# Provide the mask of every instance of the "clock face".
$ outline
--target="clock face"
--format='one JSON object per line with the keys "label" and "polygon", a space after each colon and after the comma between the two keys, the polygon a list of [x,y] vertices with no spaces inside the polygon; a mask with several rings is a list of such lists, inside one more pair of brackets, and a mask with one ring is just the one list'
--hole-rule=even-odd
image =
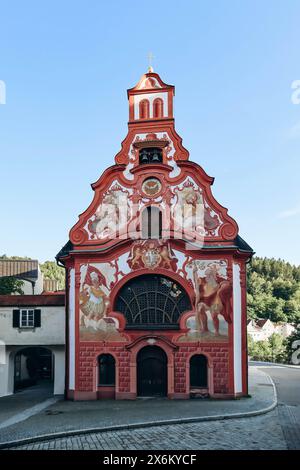
{"label": "clock face", "polygon": [[160,193],[162,186],[161,182],[156,178],[149,178],[145,180],[142,185],[142,190],[147,196],[152,197],[153,197]]}

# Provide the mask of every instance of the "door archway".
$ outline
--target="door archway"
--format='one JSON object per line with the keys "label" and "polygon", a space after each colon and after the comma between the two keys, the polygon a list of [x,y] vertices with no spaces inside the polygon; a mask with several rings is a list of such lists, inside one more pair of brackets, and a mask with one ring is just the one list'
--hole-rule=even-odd
{"label": "door archway", "polygon": [[18,350],[14,358],[14,392],[30,386],[43,384],[48,386],[53,387],[54,377],[54,356],[51,350],[47,348],[36,346],[30,346]]}
{"label": "door archway", "polygon": [[139,352],[137,356],[137,396],[167,396],[167,355],[159,346],[144,346]]}

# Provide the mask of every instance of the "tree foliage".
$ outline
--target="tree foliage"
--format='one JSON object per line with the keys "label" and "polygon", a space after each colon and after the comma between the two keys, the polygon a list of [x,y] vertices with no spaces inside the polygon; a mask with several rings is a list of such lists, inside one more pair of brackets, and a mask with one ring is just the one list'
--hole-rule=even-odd
{"label": "tree foliage", "polygon": [[[65,289],[65,272],[63,268],[58,266],[55,261],[45,261],[44,263],[40,263],[40,267],[42,274],[43,272],[44,279],[52,279],[58,281],[58,289]],[[6,278],[12,280],[3,282],[3,287],[3,291],[9,290],[9,285],[11,289],[15,286],[20,287],[19,283],[13,278]],[[33,259],[28,257],[14,256],[8,256],[4,254],[0,256],[0,260],[30,260]],[[12,290],[7,293],[23,293],[23,292],[16,290]],[[2,295],[1,288],[0,289],[0,295]],[[21,280],[21,287],[23,283]],[[7,289],[4,285],[4,283],[7,287]]]}
{"label": "tree foliage", "polygon": [[251,359],[253,360],[269,362],[277,362],[282,363],[286,362],[286,348],[285,341],[281,335],[273,333],[267,340],[261,341],[255,341],[248,335],[248,353]]}
{"label": "tree foliage", "polygon": [[269,318],[272,322],[277,322],[281,321],[296,324],[300,323],[300,266],[295,266],[280,259],[278,260],[271,258],[264,258],[254,257],[250,265],[248,265],[247,276],[248,285],[247,289],[248,295],[247,301],[248,305],[248,317],[253,319],[260,318]]}
{"label": "tree foliage", "polygon": [[47,261],[42,264],[40,264],[40,267],[42,272],[44,276],[44,278],[51,279],[58,281],[58,285],[59,289],[64,289],[65,287],[65,271],[62,267],[58,266],[55,262],[51,261]]}
{"label": "tree foliage", "polygon": [[23,281],[19,279],[17,279],[13,277],[1,277],[0,280],[0,295],[21,294],[23,294],[22,285],[23,287]]}

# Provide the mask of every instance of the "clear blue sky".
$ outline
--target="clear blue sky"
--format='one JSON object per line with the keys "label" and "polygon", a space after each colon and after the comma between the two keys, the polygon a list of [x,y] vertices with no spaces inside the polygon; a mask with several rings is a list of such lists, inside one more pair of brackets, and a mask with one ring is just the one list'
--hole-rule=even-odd
{"label": "clear blue sky", "polygon": [[147,66],[147,52],[152,51],[155,56],[154,67],[164,81],[176,86],[175,107],[176,127],[190,153],[190,158],[201,165],[215,180],[212,192],[238,222],[241,234],[260,256],[279,257],[300,265],[300,162],[300,106],[291,102],[291,83],[300,78],[300,0],[224,0],[168,1],[163,2],[74,0],[28,1],[9,1],[0,3],[0,79],[6,83],[7,92],[6,105],[0,105],[1,218],[0,235],[0,253],[34,257],[42,261],[53,258],[67,240],[69,230],[94,197],[90,186],[113,161],[127,130],[128,109],[126,89],[135,85]]}

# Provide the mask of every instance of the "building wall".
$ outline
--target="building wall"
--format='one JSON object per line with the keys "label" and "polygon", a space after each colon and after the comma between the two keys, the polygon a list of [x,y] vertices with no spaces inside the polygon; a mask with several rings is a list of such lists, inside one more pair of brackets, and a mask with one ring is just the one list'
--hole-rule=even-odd
{"label": "building wall", "polygon": [[[6,307],[0,306],[0,339],[4,341],[6,345],[42,345],[65,344],[65,310],[64,306],[46,307],[27,307],[32,309],[37,308],[41,309],[41,327],[31,329],[27,328],[13,328],[13,310],[18,307]],[[25,309],[26,307],[19,307]]]}
{"label": "building wall", "polygon": [[[229,281],[231,288],[231,321],[225,321],[223,316],[219,315],[221,336],[214,336],[212,323],[209,322],[210,333],[206,338],[191,327],[189,320],[195,318],[195,309],[183,314],[180,321],[180,329],[176,331],[138,331],[126,330],[125,319],[117,312],[113,312],[114,294],[116,299],[119,290],[133,274],[130,268],[126,270],[126,259],[132,259],[130,250],[118,256],[112,267],[108,262],[98,257],[88,263],[81,257],[75,268],[71,268],[69,274],[69,378],[68,397],[81,400],[104,398],[102,387],[98,387],[98,355],[106,353],[112,354],[116,361],[116,385],[111,391],[105,390],[105,397],[109,396],[120,399],[135,399],[137,392],[137,373],[136,356],[139,349],[148,344],[158,345],[166,352],[168,359],[168,398],[190,398],[189,363],[192,354],[203,354],[208,358],[209,372],[209,396],[214,397],[232,397],[247,394],[247,354],[245,337],[246,320],[245,287],[245,270],[242,262],[236,262],[230,255],[216,256],[211,255],[207,258],[194,252],[192,260],[189,253],[180,251],[178,247],[174,252],[178,261],[177,269],[182,272],[180,276],[171,270],[155,269],[156,274],[161,273],[183,283],[193,298],[195,285],[193,284],[192,271],[183,267],[194,262],[199,266],[200,277],[210,264],[220,264],[219,274]],[[110,310],[105,316],[117,321],[111,335],[101,329],[91,328],[86,317],[87,312],[83,313],[84,298],[82,294],[88,285],[88,280],[93,269],[103,275],[105,279],[99,289],[103,291],[110,304]],[[120,268],[122,272],[118,282],[114,282],[114,276]],[[147,271],[137,269],[136,276]],[[112,290],[104,286],[113,286]],[[154,273],[149,269],[147,273]],[[134,345],[138,340],[138,346]]]}
{"label": "building wall", "polygon": [[[13,328],[13,310],[19,307],[13,306],[0,306],[0,339],[1,343],[0,370],[0,396],[8,395],[14,393],[14,359],[17,352],[28,347],[38,346],[45,347],[54,353],[54,394],[63,394],[65,386],[65,306],[29,306],[20,308],[41,309],[41,327],[31,328]],[[27,368],[23,368],[25,374]]]}

